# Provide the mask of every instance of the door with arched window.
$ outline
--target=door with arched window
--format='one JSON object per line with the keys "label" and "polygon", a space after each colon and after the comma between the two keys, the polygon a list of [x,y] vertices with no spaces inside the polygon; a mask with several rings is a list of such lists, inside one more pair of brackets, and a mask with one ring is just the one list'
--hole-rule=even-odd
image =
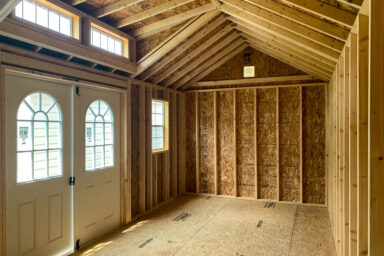
{"label": "door with arched window", "polygon": [[76,184],[74,192],[74,198],[75,216],[74,220],[75,228],[74,238],[77,244],[82,246],[97,237],[114,229],[120,225],[120,93],[99,89],[87,88],[81,87],[78,94],[74,96],[74,126],[76,127],[74,135],[75,146],[74,147],[74,174],[76,177]]}
{"label": "door with arched window", "polygon": [[6,148],[6,235],[7,239],[6,248],[7,255],[45,255],[68,254],[73,250],[72,241],[73,230],[72,225],[72,203],[71,194],[72,189],[68,184],[68,180],[72,172],[72,155],[71,151],[72,143],[72,90],[71,86],[26,77],[22,75],[7,74],[5,78]]}

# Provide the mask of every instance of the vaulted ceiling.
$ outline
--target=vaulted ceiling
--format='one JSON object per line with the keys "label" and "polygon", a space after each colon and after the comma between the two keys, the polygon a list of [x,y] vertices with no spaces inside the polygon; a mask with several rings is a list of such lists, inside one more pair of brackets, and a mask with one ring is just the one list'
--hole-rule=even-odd
{"label": "vaulted ceiling", "polygon": [[137,38],[138,49],[137,72],[134,77],[138,79],[155,83],[166,87],[184,90],[203,78],[218,67],[249,46],[273,57],[322,80],[328,81],[333,73],[336,63],[349,35],[363,0],[175,0],[68,0],[70,4]]}

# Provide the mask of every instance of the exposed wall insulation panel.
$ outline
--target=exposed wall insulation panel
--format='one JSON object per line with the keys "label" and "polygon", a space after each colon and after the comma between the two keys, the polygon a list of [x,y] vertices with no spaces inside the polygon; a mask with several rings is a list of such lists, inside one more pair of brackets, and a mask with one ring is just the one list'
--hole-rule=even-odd
{"label": "exposed wall insulation panel", "polygon": [[293,87],[291,88],[279,88],[279,151],[280,157],[279,175],[280,191],[279,195],[281,201],[291,201],[300,202],[301,198],[300,197],[301,192],[300,177],[301,173],[300,164],[301,158],[300,149],[301,151],[300,142],[301,144],[300,124],[301,120],[300,109],[301,100],[300,96],[301,92],[299,87]]}
{"label": "exposed wall insulation panel", "polygon": [[187,133],[186,140],[186,192],[196,192],[196,127],[195,122],[196,122],[195,118],[196,114],[195,100],[196,94],[194,93],[185,93],[185,105],[186,127],[186,135]]}
{"label": "exposed wall insulation panel", "polygon": [[325,204],[325,185],[326,179],[325,168],[325,87],[304,87],[302,93],[303,101],[302,105],[303,113],[303,202],[308,203],[312,203]]}
{"label": "exposed wall insulation panel", "polygon": [[233,141],[234,141],[234,127],[233,117],[234,105],[233,92],[229,91],[223,91],[217,93],[217,129],[218,127],[217,136],[217,148],[218,168],[218,194],[225,195],[234,195],[234,167],[234,158],[235,150]]}
{"label": "exposed wall insulation panel", "polygon": [[[138,214],[140,210],[139,206],[140,198],[140,156],[139,147],[132,147],[132,151],[131,156],[132,156],[131,177],[131,189],[132,215],[133,217]],[[139,87],[133,85],[131,91],[132,96],[131,105],[131,111],[132,123],[131,121],[132,129],[131,127],[132,134],[139,134],[140,130],[139,129],[139,118],[140,120],[139,113],[140,102],[139,91]],[[131,141],[132,139],[132,145],[139,145],[139,141],[140,137],[138,136],[132,136]]]}
{"label": "exposed wall insulation panel", "polygon": [[255,197],[255,145],[254,141],[255,137],[254,110],[255,106],[254,89],[249,89],[247,90],[239,90],[236,94],[236,128],[237,158],[236,156],[237,164],[237,176],[238,195],[241,197]]}
{"label": "exposed wall insulation panel", "polygon": [[277,172],[277,132],[276,127],[277,123],[276,108],[276,89],[259,89],[257,92],[257,145],[258,173],[258,199],[268,199],[277,200],[278,177]]}
{"label": "exposed wall insulation panel", "polygon": [[200,122],[200,171],[199,175],[200,185],[200,193],[215,193],[215,166],[214,133],[214,92],[209,93],[201,93],[199,98]]}

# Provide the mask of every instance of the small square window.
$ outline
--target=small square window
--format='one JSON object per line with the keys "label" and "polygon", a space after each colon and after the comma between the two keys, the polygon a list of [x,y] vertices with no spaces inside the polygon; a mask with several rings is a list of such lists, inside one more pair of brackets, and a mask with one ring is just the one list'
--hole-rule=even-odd
{"label": "small square window", "polygon": [[244,66],[244,75],[243,73],[244,78],[255,77],[255,66]]}
{"label": "small square window", "polygon": [[127,57],[124,53],[125,45],[127,45],[128,41],[108,33],[106,33],[101,27],[100,29],[95,27],[97,25],[92,25],[91,32],[91,45],[95,47],[100,48],[111,53],[121,56],[123,56]]}

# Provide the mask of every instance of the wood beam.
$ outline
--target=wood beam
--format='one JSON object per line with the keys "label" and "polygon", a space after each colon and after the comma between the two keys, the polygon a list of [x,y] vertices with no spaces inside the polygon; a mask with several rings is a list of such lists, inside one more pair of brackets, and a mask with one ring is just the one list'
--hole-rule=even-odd
{"label": "wood beam", "polygon": [[370,162],[369,167],[370,196],[369,235],[369,255],[381,255],[384,251],[384,198],[384,117],[384,88],[383,84],[384,76],[384,25],[384,1],[380,0],[370,0],[370,54],[369,101],[369,158]]}
{"label": "wood beam", "polygon": [[71,0],[70,3],[73,7],[74,6],[78,5],[87,1],[88,0]]}
{"label": "wood beam", "polygon": [[165,3],[143,11],[138,13],[119,20],[116,23],[116,27],[119,28],[131,25],[131,24],[144,20],[148,18],[167,11],[183,5],[195,1],[193,0],[170,0],[172,1],[165,2]]}
{"label": "wood beam", "polygon": [[159,21],[139,28],[133,31],[133,35],[139,39],[143,39],[160,32],[166,29],[181,23],[187,20],[197,16],[217,9],[216,5],[209,3],[202,6],[181,13]]}
{"label": "wood beam", "polygon": [[[139,3],[145,1],[143,0],[118,0],[118,1],[103,7],[96,11],[97,12],[93,15],[96,17],[100,18],[105,16],[116,12],[123,9]],[[77,1],[84,1],[82,0],[74,0]]]}
{"label": "wood beam", "polygon": [[195,85],[195,83],[203,78],[229,60],[233,57],[235,56],[245,49],[248,45],[244,43],[244,44],[237,48],[232,49],[228,52],[224,51],[220,53],[219,53],[209,60],[201,65],[204,71],[203,71],[194,77],[191,81],[184,85],[181,89],[184,90],[189,87]]}
{"label": "wood beam", "polygon": [[195,57],[200,55],[203,52],[209,47],[232,31],[233,29],[232,25],[227,25],[227,26],[220,30],[207,40],[192,51],[188,54],[186,55],[176,62],[171,66],[160,74],[154,79],[154,83],[158,84],[168,77],[170,75],[174,76],[178,69],[184,66]]}
{"label": "wood beam", "polygon": [[369,55],[369,20],[368,16],[358,14],[358,61],[357,59],[358,66],[358,86],[357,99],[358,103],[357,110],[357,121],[358,125],[357,130],[358,142],[357,149],[358,147],[357,158],[358,164],[357,168],[358,176],[358,189],[357,206],[358,210],[357,214],[358,224],[357,228],[358,242],[357,248],[358,252],[358,255],[364,255],[368,254],[368,93]]}
{"label": "wood beam", "polygon": [[174,60],[178,57],[193,45],[204,37],[211,32],[220,25],[226,21],[226,18],[222,15],[219,16],[219,17],[209,24],[205,26],[204,27],[204,28],[198,31],[193,37],[186,41],[183,41],[180,46],[179,46],[173,51],[165,56],[159,61],[153,64],[149,70],[143,73],[140,77],[144,80],[146,80],[158,72],[164,67]]}
{"label": "wood beam", "polygon": [[350,88],[349,91],[349,196],[350,200],[349,209],[349,249],[350,255],[358,255],[357,252],[357,62],[357,35],[351,32],[350,37],[350,42],[349,46],[350,50],[349,64],[350,68],[349,83]]}
{"label": "wood beam", "polygon": [[315,76],[307,75],[298,75],[294,76],[287,76],[273,77],[251,78],[239,79],[229,80],[207,81],[196,82],[196,86],[202,87],[211,86],[215,86],[236,85],[241,85],[252,84],[263,83],[276,82],[295,81],[299,81],[312,80],[316,78]]}
{"label": "wood beam", "polygon": [[[256,5],[267,11],[275,14],[286,19],[297,23],[332,37],[344,41],[348,38],[349,30],[344,28],[339,27],[320,19],[315,17],[299,11],[291,7],[275,2],[271,0],[245,0],[254,5]],[[269,14],[269,19],[273,21],[279,22],[279,19],[276,19],[276,16]],[[259,15],[264,17],[262,10],[259,10]],[[238,0],[236,1],[243,2],[243,0]]]}
{"label": "wood beam", "polygon": [[146,147],[145,152],[145,158],[146,164],[145,162],[146,176],[146,203],[145,201],[147,211],[151,209],[153,204],[153,174],[152,151],[152,87],[148,86],[145,90],[145,98],[146,102],[145,105],[145,143]]}
{"label": "wood beam", "polygon": [[340,9],[334,6],[318,1],[295,0],[283,0],[283,2],[291,4],[298,8],[327,19],[341,24],[350,28],[352,27],[357,16],[353,14]]}
{"label": "wood beam", "polygon": [[344,42],[348,36],[348,34],[343,35],[341,40],[338,36],[338,39],[324,34],[299,23],[295,22],[273,13],[271,13],[259,7],[241,0],[224,0],[225,3],[235,8],[239,11],[241,11],[253,16],[256,16],[264,20],[290,31],[294,33],[305,37],[311,40],[319,43],[331,48],[333,48],[337,45]]}
{"label": "wood beam", "polygon": [[17,5],[21,0],[1,0],[0,3],[0,22],[1,22],[14,10]]}
{"label": "wood beam", "polygon": [[364,0],[336,0],[336,1],[347,5],[350,6],[357,8],[361,8],[359,7],[363,4]]}
{"label": "wood beam", "polygon": [[[192,62],[188,63],[189,64],[184,67],[184,69],[178,71],[172,74],[172,75],[169,79],[164,82],[164,86],[168,87],[174,83],[177,89],[179,85],[180,87],[180,82],[176,82],[184,76],[182,80],[184,79],[186,74],[196,68],[203,62],[209,58],[211,56],[220,51],[226,46],[237,38],[239,37],[236,33],[232,33],[224,39],[219,42],[216,46],[206,51],[202,54],[196,59]],[[239,45],[237,41],[233,43],[236,43]]]}
{"label": "wood beam", "polygon": [[189,23],[181,29],[170,38],[160,47],[156,48],[150,55],[146,55],[142,60],[140,60],[137,66],[137,71],[135,77],[136,77],[150,67],[154,63],[171,51],[177,46],[179,45],[179,43],[185,39],[193,33],[200,29],[202,25],[206,24],[210,20],[215,17],[219,13],[216,11],[212,11],[204,14]]}
{"label": "wood beam", "polygon": [[244,31],[249,31],[249,33],[244,33],[245,37],[253,38],[257,40],[260,40],[266,43],[274,46],[292,54],[293,55],[301,58],[321,68],[322,70],[327,71],[331,73],[334,71],[334,67],[322,62],[315,58],[307,55],[299,51],[295,48],[287,47],[283,44],[278,41],[274,40],[267,39],[261,34],[254,33],[252,34],[248,34],[253,32],[243,27],[239,26],[239,30]]}
{"label": "wood beam", "polygon": [[225,13],[255,27],[257,27],[263,31],[266,31],[279,37],[287,40],[297,44],[312,51],[315,51],[319,54],[336,62],[340,53],[344,46],[344,43],[338,41],[334,43],[334,48],[330,48],[308,38],[276,25],[272,23],[250,14],[246,12],[225,4],[222,4],[221,10]]}
{"label": "wood beam", "polygon": [[209,58],[220,52],[225,51],[228,49],[233,49],[239,47],[243,43],[243,39],[234,39],[236,35],[234,36],[230,36],[226,38],[227,40],[222,41],[214,48],[206,52],[194,61],[188,65],[188,67],[178,74],[178,78],[170,80],[167,84],[168,85],[174,84],[172,88],[178,89],[195,76],[202,72],[201,64]]}
{"label": "wood beam", "polygon": [[139,102],[140,106],[139,111],[139,143],[140,141],[139,148],[139,156],[140,168],[139,173],[140,171],[139,178],[139,189],[140,193],[139,198],[139,209],[140,213],[144,213],[146,209],[146,204],[145,206],[146,200],[146,164],[145,157],[146,159],[145,145],[146,147],[145,138],[145,110],[146,106],[145,93],[146,88],[140,85],[139,90]]}
{"label": "wood beam", "polygon": [[337,62],[328,57],[321,56],[316,50],[310,49],[309,51],[308,48],[304,47],[299,43],[293,42],[282,37],[280,37],[267,31],[253,25],[245,22],[233,17],[228,18],[234,22],[235,22],[239,30],[240,30],[251,35],[257,36],[257,37],[261,36],[265,40],[271,40],[276,41],[280,44],[285,48],[292,48],[303,53],[310,57],[315,58],[317,62],[322,62],[327,65],[333,67],[332,70],[333,70]]}

